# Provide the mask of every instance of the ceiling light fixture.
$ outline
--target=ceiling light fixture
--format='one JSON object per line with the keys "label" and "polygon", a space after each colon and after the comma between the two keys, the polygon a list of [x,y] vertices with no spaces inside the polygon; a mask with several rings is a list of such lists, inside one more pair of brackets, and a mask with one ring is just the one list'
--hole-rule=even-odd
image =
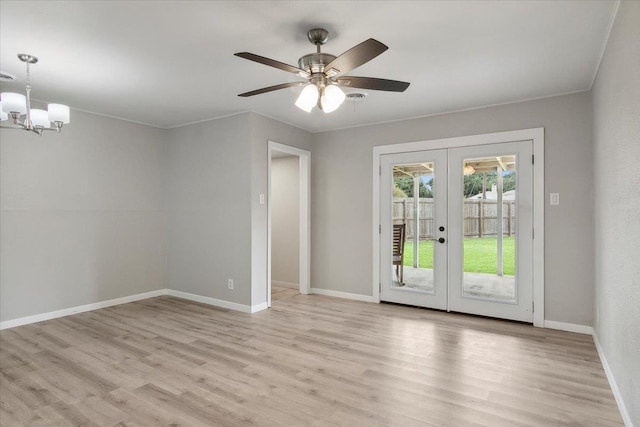
{"label": "ceiling light fixture", "polygon": [[295,104],[299,108],[303,110],[308,113],[310,113],[315,105],[317,104],[319,96],[319,91],[318,87],[314,84],[309,84],[302,90]]}
{"label": "ceiling light fixture", "polygon": [[[32,109],[30,103],[31,84],[30,83],[30,64],[34,64],[38,62],[38,58],[28,54],[17,54],[18,58],[26,64],[26,86],[25,88],[26,96],[18,93],[4,92],[0,94],[0,119],[4,121],[10,118],[14,121],[12,125],[0,125],[1,128],[17,129],[30,131],[40,135],[45,131],[53,131],[60,132],[63,125],[70,123],[70,110],[68,106],[60,104],[48,104],[48,111],[39,109]],[[21,121],[22,115],[25,118]]]}
{"label": "ceiling light fixture", "polygon": [[304,87],[295,103],[297,107],[308,113],[312,111],[315,106],[317,106],[326,113],[330,113],[336,110],[344,101],[346,96],[342,90],[336,85],[321,85],[314,83],[310,83]]}
{"label": "ceiling light fixture", "polygon": [[320,101],[322,110],[326,113],[330,113],[336,110],[344,101],[346,97],[345,93],[336,85],[329,85],[324,87]]}

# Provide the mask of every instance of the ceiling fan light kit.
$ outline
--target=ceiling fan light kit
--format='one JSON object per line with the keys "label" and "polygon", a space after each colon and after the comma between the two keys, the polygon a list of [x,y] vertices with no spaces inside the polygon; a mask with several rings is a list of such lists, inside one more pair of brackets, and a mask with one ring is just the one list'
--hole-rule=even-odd
{"label": "ceiling fan light kit", "polygon": [[[26,85],[25,89],[26,95],[8,92],[4,92],[0,94],[0,121],[12,120],[12,125],[0,125],[0,128],[16,129],[29,131],[41,135],[45,131],[53,131],[60,132],[64,124],[70,123],[70,110],[68,106],[60,104],[48,104],[47,110],[37,109],[32,109],[30,103],[31,88],[30,77],[30,64],[34,64],[38,62],[38,58],[34,56],[26,54],[18,54],[18,58],[26,64]],[[20,120],[23,115],[24,119]]]}
{"label": "ceiling fan light kit", "polygon": [[295,104],[299,108],[303,110],[308,113],[312,111],[317,102],[319,95],[319,90],[317,86],[313,84],[309,84],[303,88]]}
{"label": "ceiling fan light kit", "polygon": [[316,52],[305,55],[298,60],[298,67],[293,66],[248,52],[241,52],[234,54],[239,57],[286,71],[305,79],[305,82],[293,82],[276,85],[239,94],[240,97],[247,97],[282,89],[293,87],[304,86],[295,103],[296,106],[309,114],[315,106],[326,113],[332,112],[339,108],[347,97],[341,87],[397,92],[403,92],[411,84],[407,82],[366,77],[344,76],[343,75],[373,59],[389,48],[375,39],[369,39],[357,45],[339,56],[321,52],[321,46],[327,42],[329,33],[326,29],[316,28],[308,31],[307,36],[310,42],[316,46]]}
{"label": "ceiling fan light kit", "polygon": [[320,101],[322,110],[326,113],[334,112],[344,101],[346,97],[345,93],[336,85],[332,84],[324,87],[322,95]]}

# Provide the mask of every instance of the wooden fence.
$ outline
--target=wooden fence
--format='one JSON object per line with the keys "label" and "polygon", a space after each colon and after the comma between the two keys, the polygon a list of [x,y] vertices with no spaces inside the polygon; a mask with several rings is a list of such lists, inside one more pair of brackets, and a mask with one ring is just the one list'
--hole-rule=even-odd
{"label": "wooden fence", "polygon": [[[463,210],[464,236],[471,237],[497,236],[497,200],[465,200]],[[413,198],[394,198],[392,218],[395,224],[406,223],[406,239],[413,239],[415,227]],[[420,198],[419,203],[420,239],[429,239],[434,237],[435,231],[438,226],[434,220],[434,203],[432,198]],[[502,209],[503,235],[511,236],[516,234],[516,216],[515,201],[509,200],[504,200]]]}

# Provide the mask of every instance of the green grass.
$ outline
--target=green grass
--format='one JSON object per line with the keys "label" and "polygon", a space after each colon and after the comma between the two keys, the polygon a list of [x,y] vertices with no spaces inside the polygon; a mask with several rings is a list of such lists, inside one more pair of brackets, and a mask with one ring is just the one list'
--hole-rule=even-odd
{"label": "green grass", "polygon": [[[492,274],[496,274],[497,258],[497,237],[484,237],[482,238],[468,238],[464,239],[464,272],[475,272]],[[506,275],[514,275],[515,271],[515,237],[503,237],[503,273]],[[433,241],[421,241],[419,248],[420,268],[433,268]],[[405,241],[404,258],[404,266],[413,266],[413,241]]]}

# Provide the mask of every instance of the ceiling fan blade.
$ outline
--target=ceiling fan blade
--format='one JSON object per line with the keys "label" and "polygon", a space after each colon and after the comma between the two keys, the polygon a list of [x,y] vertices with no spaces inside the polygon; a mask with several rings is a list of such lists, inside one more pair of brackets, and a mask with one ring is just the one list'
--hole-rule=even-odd
{"label": "ceiling fan blade", "polygon": [[344,74],[362,65],[376,57],[388,49],[388,47],[382,43],[374,39],[371,38],[355,46],[342,54],[325,66],[325,73],[330,77]]}
{"label": "ceiling fan blade", "polygon": [[240,97],[248,97],[269,92],[287,88],[292,87],[302,86],[307,84],[307,82],[292,82],[288,83],[285,83],[272,86],[259,89],[244,93],[237,95]]}
{"label": "ceiling fan blade", "polygon": [[409,87],[410,83],[409,82],[367,77],[345,76],[337,79],[338,85],[353,88],[367,89],[374,90],[397,92],[404,92]]}
{"label": "ceiling fan blade", "polygon": [[309,73],[299,68],[268,58],[247,52],[240,52],[233,55],[259,63],[276,68],[289,72],[300,75],[302,77],[309,77]]}

